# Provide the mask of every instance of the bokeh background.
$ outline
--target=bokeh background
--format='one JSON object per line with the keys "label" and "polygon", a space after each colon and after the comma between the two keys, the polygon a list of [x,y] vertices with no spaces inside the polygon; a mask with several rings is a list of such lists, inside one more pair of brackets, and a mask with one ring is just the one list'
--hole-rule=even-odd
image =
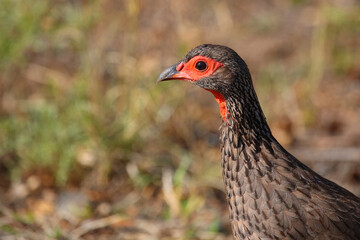
{"label": "bokeh background", "polygon": [[229,1],[99,0],[58,0],[48,1],[0,0],[0,239],[232,239],[221,174],[218,128],[221,121],[218,107],[211,94],[185,82],[168,82],[156,85],[156,80],[161,71],[180,60],[187,51],[201,43],[215,43],[229,46],[237,51],[248,63],[257,93],[274,135],[293,154],[322,175],[360,195],[360,5],[358,0],[323,0]]}

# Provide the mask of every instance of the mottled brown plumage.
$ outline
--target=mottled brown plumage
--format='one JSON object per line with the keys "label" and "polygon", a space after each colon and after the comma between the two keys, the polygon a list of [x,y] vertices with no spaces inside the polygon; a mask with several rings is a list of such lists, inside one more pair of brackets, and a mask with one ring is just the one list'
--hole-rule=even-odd
{"label": "mottled brown plumage", "polygon": [[[322,177],[310,169],[286,151],[274,138],[267,124],[254,90],[250,74],[245,62],[231,49],[223,46],[205,44],[193,49],[177,64],[164,71],[158,81],[177,79],[186,80],[213,92],[221,107],[222,102],[226,105],[222,123],[220,136],[223,176],[233,230],[234,239],[360,239],[360,199],[350,192],[334,183]],[[209,70],[197,70],[202,68],[197,62],[191,63],[192,59],[200,57],[198,61],[203,61],[209,66],[215,62],[221,64],[202,77],[201,73]]]}

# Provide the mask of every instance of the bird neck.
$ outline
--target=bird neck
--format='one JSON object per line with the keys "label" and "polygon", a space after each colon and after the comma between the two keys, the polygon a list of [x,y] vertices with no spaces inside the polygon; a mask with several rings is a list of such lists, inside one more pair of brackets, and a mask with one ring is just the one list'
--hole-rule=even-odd
{"label": "bird neck", "polygon": [[231,131],[235,131],[239,136],[240,139],[246,144],[254,145],[257,142],[262,142],[264,139],[269,141],[274,140],[269,127],[258,100],[255,92],[252,88],[247,91],[242,91],[234,92],[228,95],[226,99],[226,114],[223,123],[225,126],[229,127]]}

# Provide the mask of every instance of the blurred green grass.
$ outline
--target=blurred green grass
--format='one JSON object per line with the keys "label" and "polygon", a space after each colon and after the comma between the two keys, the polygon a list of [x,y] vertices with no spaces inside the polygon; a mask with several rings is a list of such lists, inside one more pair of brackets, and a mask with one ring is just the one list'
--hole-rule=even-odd
{"label": "blurred green grass", "polygon": [[[270,123],[276,125],[280,118],[286,117],[295,130],[318,127],[316,98],[321,86],[329,82],[359,81],[360,7],[358,3],[343,6],[332,3],[297,1],[266,4],[259,1],[243,4],[232,1],[227,2],[213,1],[206,2],[200,1],[194,4],[189,1],[171,3],[138,1],[39,1],[3,0],[0,5],[0,163],[2,174],[12,183],[20,181],[42,169],[52,177],[50,184],[53,188],[105,186],[116,178],[128,192],[120,193],[126,196],[131,190],[143,195],[144,189],[153,188],[156,193],[163,188],[163,169],[171,169],[175,202],[166,199],[159,215],[166,219],[180,217],[189,227],[184,239],[196,237],[196,224],[192,225],[194,214],[210,206],[205,194],[211,189],[210,198],[216,199],[216,191],[222,187],[217,135],[219,122],[217,105],[208,94],[183,83],[170,83],[155,85],[156,78],[163,68],[178,61],[189,49],[204,41],[232,46],[248,62],[260,100]],[[219,214],[211,213],[209,231],[220,231]]]}
{"label": "blurred green grass", "polygon": [[[54,173],[57,184],[63,185],[68,181],[70,172],[75,169],[77,155],[81,150],[92,149],[102,167],[101,178],[107,177],[111,162],[116,158],[124,158],[142,144],[140,134],[145,135],[153,116],[147,114],[154,112],[154,101],[158,96],[153,89],[153,77],[134,76],[131,68],[116,74],[117,69],[103,69],[114,67],[102,64],[102,49],[90,49],[91,42],[86,40],[87,31],[93,26],[99,4],[94,2],[87,6],[87,10],[82,11],[84,6],[67,3],[59,3],[51,4],[47,1],[39,1],[33,6],[29,2],[23,6],[21,1],[4,1],[2,5],[3,31],[2,46],[0,52],[2,56],[1,61],[4,72],[2,79],[3,95],[5,110],[2,115],[0,124],[1,134],[1,155],[8,155],[10,152],[13,157],[7,163],[18,178],[25,172],[37,167],[44,167]],[[30,79],[37,81],[34,86],[27,85],[26,89],[21,89],[25,79],[21,76],[17,79],[7,79],[7,74],[17,74],[12,72],[30,67],[28,75],[35,74],[34,78],[38,77],[36,71],[44,71],[40,79]],[[65,53],[72,55],[70,59],[75,59],[75,67],[72,62],[63,64],[52,73],[51,68],[53,63],[48,61]],[[46,67],[34,66],[32,55],[38,56],[43,54],[52,56],[46,60]],[[71,79],[63,79],[61,71],[68,72],[66,68],[73,68],[66,75]],[[19,7],[14,15],[10,9]],[[14,108],[7,109],[7,105],[15,104]]]}

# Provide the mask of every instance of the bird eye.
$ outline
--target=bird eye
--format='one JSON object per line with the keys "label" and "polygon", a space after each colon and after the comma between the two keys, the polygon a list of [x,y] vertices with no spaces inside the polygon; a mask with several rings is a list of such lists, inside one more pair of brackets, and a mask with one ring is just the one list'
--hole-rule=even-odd
{"label": "bird eye", "polygon": [[207,64],[203,61],[198,61],[195,66],[196,69],[201,71],[206,69],[207,68]]}

